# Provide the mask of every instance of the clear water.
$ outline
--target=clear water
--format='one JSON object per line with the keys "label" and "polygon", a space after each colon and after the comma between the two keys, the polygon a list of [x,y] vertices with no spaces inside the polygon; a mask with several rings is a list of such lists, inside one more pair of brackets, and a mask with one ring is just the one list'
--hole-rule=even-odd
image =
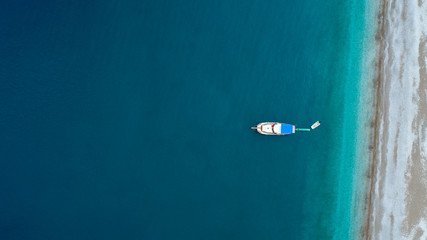
{"label": "clear water", "polygon": [[[58,1],[44,2],[24,0],[0,3],[0,69],[2,110],[0,114],[0,129],[3,136],[0,141],[0,188],[4,194],[0,201],[0,239],[305,239],[345,239],[350,237],[355,141],[359,90],[361,49],[364,30],[364,2],[347,0],[317,1],[256,1],[252,0],[210,1],[173,0],[155,1],[120,1],[114,0],[92,1]],[[249,128],[262,121],[280,121],[307,128],[318,119],[324,123],[314,131],[283,137],[260,136]]]}

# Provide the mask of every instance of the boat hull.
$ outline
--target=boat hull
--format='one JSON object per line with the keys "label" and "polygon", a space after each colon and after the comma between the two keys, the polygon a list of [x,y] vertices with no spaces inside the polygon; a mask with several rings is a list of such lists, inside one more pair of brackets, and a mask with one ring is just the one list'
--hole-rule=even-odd
{"label": "boat hull", "polygon": [[[274,122],[262,122],[264,123],[260,123],[256,126],[251,129],[255,129],[259,132],[258,133],[265,135],[287,135],[295,133],[295,125],[288,124],[284,123]],[[279,131],[278,132],[277,127],[279,124],[281,128],[280,127]],[[281,132],[280,129],[282,130]],[[276,128],[276,132],[275,130]]]}

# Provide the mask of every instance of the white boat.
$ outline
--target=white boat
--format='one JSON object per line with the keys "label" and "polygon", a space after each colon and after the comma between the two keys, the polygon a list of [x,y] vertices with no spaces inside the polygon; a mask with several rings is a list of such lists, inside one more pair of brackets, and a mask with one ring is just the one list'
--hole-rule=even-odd
{"label": "white boat", "polygon": [[264,123],[259,123],[256,127],[251,128],[256,130],[260,133],[266,135],[286,135],[290,134],[295,133],[295,125],[288,124],[275,122],[262,122]]}
{"label": "white boat", "polygon": [[[295,125],[288,124],[284,123],[274,122],[261,122],[263,123],[259,123],[256,127],[252,127],[251,129],[256,129],[260,134],[267,135],[287,135],[295,133],[297,131],[309,131],[311,130],[308,128],[296,128]],[[310,129],[315,129],[316,128],[320,125],[320,121],[318,121],[312,125]]]}

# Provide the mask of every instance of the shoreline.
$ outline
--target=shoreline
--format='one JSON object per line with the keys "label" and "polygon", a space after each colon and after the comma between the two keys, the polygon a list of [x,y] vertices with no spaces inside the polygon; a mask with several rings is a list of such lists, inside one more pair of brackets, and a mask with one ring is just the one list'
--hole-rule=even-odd
{"label": "shoreline", "polygon": [[371,229],[373,209],[373,198],[376,179],[377,161],[376,162],[378,143],[379,145],[379,120],[381,112],[380,105],[383,99],[382,98],[381,92],[383,80],[382,70],[384,63],[384,53],[385,25],[384,21],[386,9],[385,0],[382,0],[376,18],[378,21],[378,29],[375,35],[375,41],[378,45],[378,53],[376,54],[375,69],[375,76],[373,80],[374,87],[373,96],[373,118],[369,120],[372,129],[369,135],[371,140],[369,143],[369,161],[366,175],[369,180],[365,187],[364,213],[361,215],[365,218],[362,224],[361,239],[371,239],[370,233]]}
{"label": "shoreline", "polygon": [[363,218],[360,227],[360,233],[358,237],[362,239],[409,239],[427,237],[427,219],[423,215],[427,210],[424,198],[427,193],[427,176],[426,172],[427,160],[425,151],[427,131],[423,127],[427,117],[426,89],[427,83],[427,39],[424,33],[422,17],[427,11],[424,5],[413,0],[405,1],[404,5],[390,4],[387,0],[382,0],[379,5],[377,16],[378,23],[375,38],[377,49],[373,82],[372,101],[372,116],[369,120],[370,124],[368,161],[365,174],[367,179],[365,186],[364,201],[362,211]]}

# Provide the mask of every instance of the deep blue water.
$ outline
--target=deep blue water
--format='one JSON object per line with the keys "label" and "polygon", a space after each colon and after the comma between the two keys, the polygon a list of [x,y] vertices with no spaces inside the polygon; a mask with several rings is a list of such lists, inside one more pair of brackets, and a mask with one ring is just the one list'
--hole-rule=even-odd
{"label": "deep blue water", "polygon": [[[198,1],[192,0],[134,1],[105,0],[101,1],[42,1],[16,0],[0,2],[0,129],[1,133],[0,144],[0,239],[329,239],[334,236],[347,236],[349,225],[351,187],[339,197],[340,186],[351,183],[351,160],[339,150],[352,149],[353,143],[344,143],[352,135],[340,129],[353,118],[354,113],[345,114],[345,105],[354,108],[357,79],[351,77],[351,44],[360,35],[351,35],[351,18],[363,11],[354,7],[351,0],[314,1],[250,0]],[[251,126],[264,121],[282,121],[306,128],[319,119],[325,123],[315,131],[283,137],[262,136],[250,130]],[[348,161],[350,172],[341,172],[344,157]]]}

